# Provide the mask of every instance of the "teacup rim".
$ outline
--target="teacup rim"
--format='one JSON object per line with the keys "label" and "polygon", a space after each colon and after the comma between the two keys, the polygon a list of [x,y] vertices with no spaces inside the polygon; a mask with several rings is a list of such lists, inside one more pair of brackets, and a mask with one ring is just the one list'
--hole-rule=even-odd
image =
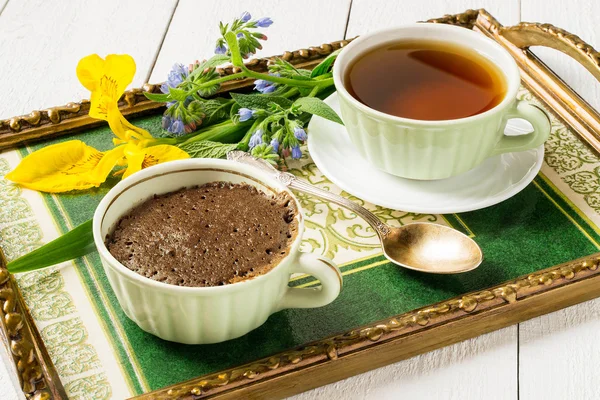
{"label": "teacup rim", "polygon": [[[289,188],[277,181],[258,169],[234,161],[219,159],[211,159],[192,158],[188,159],[172,161],[149,167],[124,179],[110,189],[100,202],[96,209],[93,218],[92,231],[95,246],[101,258],[116,272],[142,284],[162,291],[173,292],[183,292],[193,294],[208,294],[212,292],[223,292],[242,290],[258,284],[266,279],[278,269],[292,260],[297,255],[304,230],[304,224],[302,210],[299,201]],[[166,173],[184,172],[190,166],[198,166],[213,167],[228,171],[232,168],[234,171],[255,179],[272,190],[279,192],[284,191],[290,195],[296,204],[298,225],[296,237],[289,247],[290,251],[280,262],[266,273],[241,281],[220,286],[195,287],[174,285],[154,280],[141,275],[127,268],[112,255],[104,243],[101,230],[103,220],[109,208],[117,197],[141,182],[162,176]],[[129,209],[120,215],[125,215]]]}
{"label": "teacup rim", "polygon": [[[388,122],[431,127],[443,127],[470,123],[485,118],[502,110],[511,104],[515,99],[519,89],[521,80],[519,70],[515,60],[508,51],[495,41],[469,29],[446,24],[428,23],[412,23],[376,30],[357,37],[342,49],[335,62],[333,69],[334,84],[338,94],[351,103],[355,107],[368,114]],[[351,95],[346,88],[343,81],[342,68],[336,68],[336,65],[347,64],[356,56],[347,52],[361,43],[375,36],[391,33],[412,28],[445,30],[455,32],[460,32],[470,35],[499,52],[509,59],[512,71],[501,70],[507,81],[507,90],[502,101],[492,108],[482,113],[467,117],[447,120],[421,120],[401,117],[379,111],[360,102]],[[376,45],[380,45],[390,41],[381,41]]]}

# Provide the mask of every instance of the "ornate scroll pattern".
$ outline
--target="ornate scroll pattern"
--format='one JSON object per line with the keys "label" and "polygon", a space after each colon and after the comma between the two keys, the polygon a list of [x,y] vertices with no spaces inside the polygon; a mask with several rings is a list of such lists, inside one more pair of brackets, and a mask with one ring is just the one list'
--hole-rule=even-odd
{"label": "ornate scroll pattern", "polygon": [[96,374],[69,382],[64,386],[67,392],[70,400],[106,399],[111,398],[111,390],[109,382],[104,374]]}
{"label": "ornate scroll pattern", "polygon": [[[21,294],[29,307],[34,321],[48,324],[40,331],[49,354],[62,380],[70,383],[65,387],[69,396],[77,397],[75,392],[85,384],[86,390],[93,394],[111,393],[110,384],[104,379],[94,379],[94,375],[81,377],[82,374],[98,371],[101,367],[96,350],[87,341],[87,333],[81,320],[75,316],[77,312],[71,296],[66,290],[63,275],[52,268],[19,275],[17,279]],[[0,178],[0,243],[8,260],[16,258],[42,245],[43,234],[30,204],[22,195],[22,190]],[[44,388],[43,377],[39,363],[35,357],[33,343],[28,341],[27,335],[22,334],[22,338],[13,340],[11,344],[11,349],[15,358],[19,357],[17,364],[23,391],[31,397],[36,393],[43,397],[49,393],[35,389]],[[12,291],[8,272],[0,266],[0,303],[3,303],[4,318],[9,334],[20,336],[18,332],[23,326],[24,314],[18,313],[15,295]],[[6,159],[0,158],[0,177],[6,174],[11,169]],[[86,395],[81,399],[107,399],[110,395],[96,396]],[[58,318],[60,322],[52,322]]]}
{"label": "ornate scroll pattern", "polygon": [[241,385],[245,381],[251,381],[267,375],[277,375],[279,370],[299,362],[316,363],[326,359],[332,360],[341,357],[353,346],[381,341],[407,330],[417,330],[441,323],[453,315],[467,314],[493,306],[498,303],[513,303],[519,301],[519,296],[528,290],[548,286],[554,283],[562,283],[572,280],[582,273],[597,270],[600,263],[600,257],[594,257],[586,260],[573,262],[533,274],[480,292],[472,293],[391,318],[380,322],[317,342],[245,365],[195,379],[172,388],[167,388],[151,393],[152,399],[176,399],[188,396],[200,397],[211,394],[219,388],[225,386]]}
{"label": "ornate scroll pattern", "polygon": [[[338,262],[359,258],[369,252],[380,252],[380,243],[376,233],[369,225],[354,213],[346,209],[303,193],[295,192],[296,196],[299,200],[305,215],[305,226],[306,230],[303,236],[302,250],[319,254]],[[300,160],[293,160],[288,163],[288,171],[298,178],[305,180],[314,185],[352,200],[365,207],[377,215],[382,222],[394,226],[400,226],[415,221],[441,222],[440,216],[432,214],[417,214],[393,210],[368,203],[343,191],[335,185],[321,173],[309,157],[306,147],[303,156]],[[344,260],[339,259],[342,248]]]}
{"label": "ornate scroll pattern", "polygon": [[[581,141],[577,139],[576,135],[566,127],[551,114],[552,128],[550,138],[545,144],[545,161],[571,189],[582,197],[583,201],[598,214],[600,214],[600,158],[587,146]],[[538,99],[523,87],[518,94],[519,99],[530,101],[542,106]]]}

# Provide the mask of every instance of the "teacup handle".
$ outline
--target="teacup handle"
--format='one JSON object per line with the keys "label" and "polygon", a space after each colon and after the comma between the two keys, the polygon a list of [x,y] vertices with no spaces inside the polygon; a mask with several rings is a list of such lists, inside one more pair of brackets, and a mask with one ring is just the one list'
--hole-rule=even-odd
{"label": "teacup handle", "polygon": [[515,105],[508,113],[506,117],[508,119],[518,118],[526,120],[531,123],[534,131],[527,134],[516,136],[510,136],[504,135],[494,149],[491,155],[495,155],[504,153],[522,151],[538,147],[548,139],[551,128],[550,120],[546,112],[539,107],[526,101],[517,101]]}
{"label": "teacup handle", "polygon": [[341,291],[343,280],[340,270],[331,260],[306,253],[302,253],[299,257],[297,266],[293,268],[293,272],[304,273],[313,276],[321,282],[321,286],[312,288],[298,288],[288,287],[285,293],[277,307],[277,311],[289,308],[314,308],[324,306],[335,300]]}

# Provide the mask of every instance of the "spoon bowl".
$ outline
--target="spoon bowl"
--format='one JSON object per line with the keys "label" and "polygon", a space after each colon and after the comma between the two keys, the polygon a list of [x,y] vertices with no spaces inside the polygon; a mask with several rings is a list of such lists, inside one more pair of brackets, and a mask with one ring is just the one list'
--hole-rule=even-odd
{"label": "spoon bowl", "polygon": [[381,242],[384,254],[388,260],[402,267],[426,273],[449,274],[466,272],[477,268],[481,263],[483,258],[482,251],[475,241],[462,233],[450,227],[431,223],[419,222],[397,227],[392,227],[380,221],[378,217],[363,207],[354,202],[343,197],[316,187],[304,181],[298,179],[290,173],[279,171],[266,161],[241,151],[232,151],[227,154],[228,159],[249,165],[262,170],[290,188],[312,195],[337,204],[351,210],[364,219],[376,231]]}
{"label": "spoon bowl", "polygon": [[385,257],[395,263],[406,268],[423,272],[446,274],[465,272],[475,269],[482,262],[483,256],[480,248],[471,238],[456,230],[446,226],[430,223],[417,222],[390,229],[388,235],[380,236]]}

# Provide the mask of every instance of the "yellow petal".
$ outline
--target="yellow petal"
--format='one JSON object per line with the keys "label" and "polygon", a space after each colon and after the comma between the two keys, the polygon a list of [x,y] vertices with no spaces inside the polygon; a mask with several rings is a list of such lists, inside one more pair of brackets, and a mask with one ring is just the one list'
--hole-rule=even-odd
{"label": "yellow petal", "polygon": [[77,76],[81,84],[93,93],[98,88],[101,78],[104,74],[104,67],[105,61],[98,54],[93,54],[81,59],[78,64],[76,70]]}
{"label": "yellow petal", "polygon": [[25,157],[15,169],[4,177],[27,188],[52,193],[86,189],[98,186],[104,182],[117,161],[123,157],[123,145],[104,153],[78,140],[74,140],[45,147]]}
{"label": "yellow petal", "polygon": [[81,59],[78,64],[76,70],[77,75],[82,85],[92,92],[100,89],[118,99],[132,81],[135,74],[136,68],[135,62],[133,58],[126,54],[120,55],[110,54],[104,60],[95,53]]}
{"label": "yellow petal", "polygon": [[80,60],[77,67],[77,75],[82,85],[91,91],[91,102],[89,115],[98,119],[108,120],[108,113],[115,110],[115,117],[120,115],[117,103],[126,88],[132,81],[136,69],[135,62],[131,56],[127,55],[108,55],[105,61],[95,53]]}
{"label": "yellow petal", "polygon": [[123,176],[125,178],[134,173],[144,168],[170,161],[189,158],[189,154],[175,146],[169,145],[157,145],[142,149],[137,152],[130,154],[126,151],[125,153],[128,162],[128,166]]}
{"label": "yellow petal", "polygon": [[131,130],[138,134],[137,136],[140,136],[148,139],[152,139],[153,137],[148,131],[142,128],[140,128],[132,124],[128,121],[120,114],[121,120],[121,124],[125,126],[127,130]]}
{"label": "yellow petal", "polygon": [[123,175],[123,179],[126,178],[132,174],[141,170],[145,155],[144,150],[139,148],[132,144],[126,145],[125,153],[124,153],[127,160],[127,167]]}

